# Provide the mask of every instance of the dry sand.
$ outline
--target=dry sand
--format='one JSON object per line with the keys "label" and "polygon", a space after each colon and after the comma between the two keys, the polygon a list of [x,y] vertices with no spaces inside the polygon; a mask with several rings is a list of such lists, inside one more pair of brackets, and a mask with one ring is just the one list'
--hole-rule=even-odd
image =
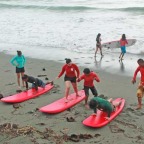
{"label": "dry sand", "polygon": [[[84,102],[79,103],[68,111],[53,115],[41,113],[37,109],[50,103],[62,97],[64,92],[64,82],[62,77],[54,82],[55,88],[49,92],[39,97],[18,104],[19,108],[14,108],[12,104],[0,103],[0,144],[71,144],[75,143],[75,142],[67,138],[73,134],[76,135],[82,135],[78,143],[81,144],[85,143],[86,144],[91,143],[106,144],[144,144],[144,123],[143,125],[144,113],[143,108],[137,111],[133,109],[137,106],[136,88],[137,84],[132,86],[131,81],[132,75],[131,77],[112,74],[106,73],[99,70],[95,70],[102,82],[95,84],[99,93],[112,98],[122,97],[126,99],[126,104],[124,109],[122,113],[114,120],[106,126],[102,128],[96,129],[85,127],[81,122],[93,112],[91,110],[87,110],[84,106]],[[13,56],[0,53],[0,93],[5,97],[16,93],[17,87],[15,68],[8,62]],[[46,77],[41,77],[44,82],[47,76],[51,81],[57,76],[63,64],[58,62],[42,60],[34,59],[27,58],[27,62],[25,68],[27,74],[37,77],[39,75],[47,75]],[[72,117],[76,120],[73,122],[68,122],[66,117]],[[78,84],[79,89],[83,89],[83,81]],[[80,67],[81,72],[83,71],[83,67]],[[44,67],[47,71],[42,71]],[[82,136],[87,136],[86,138],[82,138]],[[70,92],[73,93],[72,87]],[[94,96],[90,95],[90,99]],[[85,139],[89,137],[89,139]]]}

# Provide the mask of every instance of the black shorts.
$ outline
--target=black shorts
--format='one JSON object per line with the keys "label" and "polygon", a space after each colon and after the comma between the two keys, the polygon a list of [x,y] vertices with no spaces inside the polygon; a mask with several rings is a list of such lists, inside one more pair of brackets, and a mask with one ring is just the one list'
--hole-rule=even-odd
{"label": "black shorts", "polygon": [[25,71],[24,67],[20,68],[16,67],[16,73],[24,73]]}
{"label": "black shorts", "polygon": [[76,83],[76,77],[69,77],[65,75],[64,80],[65,81],[70,81],[72,83]]}
{"label": "black shorts", "polygon": [[93,95],[96,96],[98,95],[98,93],[95,87],[93,86],[94,87],[90,87],[84,86],[85,95],[88,96],[89,96],[89,89],[90,89]]}

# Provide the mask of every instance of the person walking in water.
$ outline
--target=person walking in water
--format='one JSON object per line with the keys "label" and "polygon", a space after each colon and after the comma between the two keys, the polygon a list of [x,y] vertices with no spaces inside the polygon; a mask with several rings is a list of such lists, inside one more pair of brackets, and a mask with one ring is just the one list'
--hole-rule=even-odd
{"label": "person walking in water", "polygon": [[[17,51],[17,55],[13,57],[10,61],[10,63],[14,66],[16,66],[16,70],[17,78],[18,88],[21,89],[20,82],[20,75],[22,77],[24,74],[25,70],[24,65],[25,67],[26,60],[24,56],[24,54],[23,56],[21,51]],[[23,79],[22,81],[23,87],[25,86],[24,83]]]}
{"label": "person walking in water", "polygon": [[121,37],[120,42],[121,52],[119,58],[121,60],[123,60],[124,55],[126,52],[126,44],[128,44],[125,34],[122,34],[122,39]]}
{"label": "person walking in water", "polygon": [[70,89],[70,85],[71,83],[76,94],[76,96],[80,96],[78,94],[77,84],[76,79],[79,78],[80,72],[78,66],[76,64],[72,63],[71,59],[67,59],[66,57],[65,61],[66,59],[66,64],[63,66],[61,71],[56,79],[59,79],[65,72],[64,82],[65,80],[65,88],[66,86],[65,91],[65,99],[66,97],[65,101],[67,104],[68,100],[69,102],[68,97]]}
{"label": "person walking in water", "polygon": [[99,32],[96,38],[96,45],[95,58],[98,50],[99,48],[101,55],[102,56],[103,56],[102,51],[101,40],[100,36],[101,38],[101,34]]}

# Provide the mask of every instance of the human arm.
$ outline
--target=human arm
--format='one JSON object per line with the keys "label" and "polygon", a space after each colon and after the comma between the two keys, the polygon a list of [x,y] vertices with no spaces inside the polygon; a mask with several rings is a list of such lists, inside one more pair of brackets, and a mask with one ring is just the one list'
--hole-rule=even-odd
{"label": "human arm", "polygon": [[94,80],[97,80],[95,81],[100,82],[100,80],[97,74],[95,72],[94,74]]}
{"label": "human arm", "polygon": [[13,57],[10,61],[10,62],[13,66],[17,66],[19,65],[15,63],[16,57],[17,56]]}
{"label": "human arm", "polygon": [[25,82],[26,86],[26,90],[28,90],[28,82]]}
{"label": "human arm", "polygon": [[137,74],[140,70],[140,67],[139,67],[135,70],[134,75],[132,81],[133,84],[136,83],[136,78]]}
{"label": "human arm", "polygon": [[77,82],[80,82],[83,78],[84,80],[84,73],[81,77],[80,75],[80,78],[77,79]]}
{"label": "human arm", "polygon": [[74,64],[75,69],[77,73],[76,77],[79,78],[80,72],[80,71],[77,65]]}
{"label": "human arm", "polygon": [[63,66],[59,74],[56,79],[60,78],[64,73],[65,71],[65,66]]}

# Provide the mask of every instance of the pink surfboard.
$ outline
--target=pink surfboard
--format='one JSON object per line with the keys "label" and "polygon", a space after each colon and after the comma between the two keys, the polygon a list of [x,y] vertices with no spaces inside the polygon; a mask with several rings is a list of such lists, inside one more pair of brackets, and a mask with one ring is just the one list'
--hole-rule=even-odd
{"label": "pink surfboard", "polygon": [[44,89],[40,87],[39,86],[37,91],[34,89],[29,89],[28,91],[24,91],[20,93],[12,95],[13,96],[8,96],[1,99],[2,102],[11,103],[16,103],[25,101],[39,96],[42,95],[42,94],[47,92],[53,88],[53,85],[49,84],[45,86],[45,89]]}
{"label": "pink surfboard", "polygon": [[104,118],[108,116],[107,115],[106,113],[99,110],[97,110],[97,115],[93,115],[93,114],[91,115],[82,122],[85,126],[96,128],[98,128],[102,127],[106,125],[110,122],[116,117],[120,114],[124,107],[125,103],[125,99],[121,98],[118,98],[116,99],[112,102],[117,102],[121,100],[122,100],[122,102],[120,106],[116,107],[116,110],[113,112],[112,113],[109,120],[107,120]]}
{"label": "pink surfboard", "polygon": [[54,114],[59,113],[65,110],[67,110],[67,109],[72,107],[78,103],[85,99],[85,92],[82,90],[78,92],[79,96],[77,96],[77,98],[75,93],[69,95],[68,98],[69,100],[66,104],[65,99],[64,97],[50,104],[40,108],[39,111],[46,113]]}

